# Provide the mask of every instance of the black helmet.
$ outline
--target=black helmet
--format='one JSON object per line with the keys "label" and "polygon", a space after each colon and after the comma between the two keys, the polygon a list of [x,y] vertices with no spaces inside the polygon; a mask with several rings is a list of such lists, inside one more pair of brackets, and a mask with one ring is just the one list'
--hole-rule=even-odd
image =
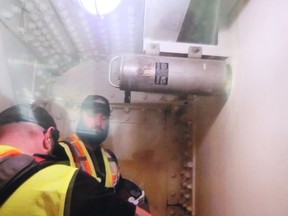
{"label": "black helmet", "polygon": [[82,103],[81,108],[82,112],[84,110],[97,110],[104,113],[105,115],[110,116],[110,106],[109,102],[105,97],[98,95],[88,95]]}
{"label": "black helmet", "polygon": [[57,130],[55,130],[53,135],[52,135],[54,140],[57,141],[59,137],[59,132],[57,128],[56,124],[52,117],[44,108],[34,104],[30,104],[26,103],[24,104],[20,104],[12,106],[8,108],[0,113],[0,126],[10,123],[19,122],[31,122],[39,125],[45,129],[45,130],[49,128],[49,127],[53,127]]}

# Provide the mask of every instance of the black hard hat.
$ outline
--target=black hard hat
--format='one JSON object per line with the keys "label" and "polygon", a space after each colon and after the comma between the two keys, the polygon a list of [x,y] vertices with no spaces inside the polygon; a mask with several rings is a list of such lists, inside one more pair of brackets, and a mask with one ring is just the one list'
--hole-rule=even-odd
{"label": "black hard hat", "polygon": [[10,123],[19,122],[31,122],[39,125],[45,129],[47,129],[52,126],[52,127],[57,128],[55,122],[48,112],[42,107],[38,106],[34,104],[19,104],[10,107],[0,113],[0,126],[3,125]]}
{"label": "black hard hat", "polygon": [[88,95],[82,103],[81,108],[81,110],[96,110],[104,113],[105,115],[110,116],[110,106],[109,102],[105,97],[98,95]]}

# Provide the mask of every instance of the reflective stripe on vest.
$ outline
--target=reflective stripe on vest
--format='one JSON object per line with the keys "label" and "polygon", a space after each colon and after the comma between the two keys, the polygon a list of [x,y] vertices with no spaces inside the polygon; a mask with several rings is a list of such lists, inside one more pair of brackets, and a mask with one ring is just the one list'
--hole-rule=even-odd
{"label": "reflective stripe on vest", "polygon": [[20,150],[17,149],[7,145],[1,145],[0,152],[0,157],[11,156],[15,156],[21,154]]}
{"label": "reflective stripe on vest", "polygon": [[65,165],[56,164],[47,167],[39,171],[32,176],[21,185],[4,203],[0,208],[0,215],[3,216],[19,215],[52,216],[60,216],[64,215],[64,209],[71,207],[65,205],[66,194],[71,180],[76,171],[76,168],[72,168]]}
{"label": "reflective stripe on vest", "polygon": [[[81,169],[88,173],[95,178],[100,182],[101,182],[101,178],[97,177],[92,160],[84,144],[78,137],[76,134],[72,134],[69,138],[65,140],[68,143],[62,142],[60,142],[60,145],[63,146],[68,156],[70,161],[70,165]],[[68,149],[67,147],[68,144]]]}
{"label": "reflective stripe on vest", "polygon": [[103,157],[105,166],[106,174],[106,179],[105,186],[108,187],[115,187],[118,181],[120,176],[118,163],[115,161],[109,153],[110,152],[105,151],[104,147],[103,149],[102,147],[101,150]]}
{"label": "reflective stripe on vest", "polygon": [[[74,164],[75,167],[81,168],[85,171],[87,172],[95,178],[100,182],[101,182],[101,178],[97,176],[96,169],[94,166],[93,162],[85,146],[85,145],[76,134],[74,134],[64,141],[67,141],[65,142],[60,142],[60,145],[63,146],[69,158],[73,158],[73,164],[70,162],[71,166]],[[106,174],[105,179],[105,186],[108,187],[114,187],[116,184],[119,178],[119,170],[118,165],[108,152],[106,152],[104,148],[101,148],[101,152],[103,157]],[[66,148],[68,144],[69,148]],[[69,144],[65,143],[68,142]]]}

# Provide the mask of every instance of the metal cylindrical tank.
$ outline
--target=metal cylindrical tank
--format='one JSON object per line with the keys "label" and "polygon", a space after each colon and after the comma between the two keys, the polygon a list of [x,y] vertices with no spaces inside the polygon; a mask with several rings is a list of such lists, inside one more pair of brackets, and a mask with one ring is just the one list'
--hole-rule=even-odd
{"label": "metal cylindrical tank", "polygon": [[119,79],[119,87],[121,90],[160,93],[179,93],[209,95],[221,94],[225,93],[225,89],[227,80],[227,65],[224,60],[197,59],[159,56],[139,55],[125,55],[120,57],[121,61]]}

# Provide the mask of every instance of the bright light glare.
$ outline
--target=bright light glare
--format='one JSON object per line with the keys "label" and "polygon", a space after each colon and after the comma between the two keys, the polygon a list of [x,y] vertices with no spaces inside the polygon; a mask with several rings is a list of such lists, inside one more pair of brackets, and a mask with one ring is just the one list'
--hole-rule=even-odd
{"label": "bright light glare", "polygon": [[95,15],[103,15],[109,13],[115,9],[119,4],[121,0],[79,0],[80,3],[83,7],[86,10],[90,13],[94,14]]}

